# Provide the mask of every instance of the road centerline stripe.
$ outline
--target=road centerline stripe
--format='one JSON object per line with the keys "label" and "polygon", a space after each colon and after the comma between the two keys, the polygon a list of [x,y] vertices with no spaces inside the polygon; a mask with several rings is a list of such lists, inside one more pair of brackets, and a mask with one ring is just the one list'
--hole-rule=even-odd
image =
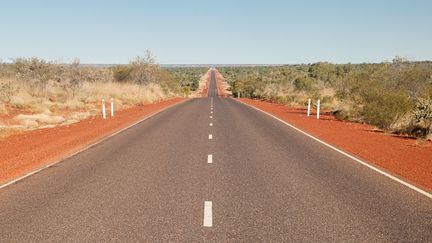
{"label": "road centerline stripe", "polygon": [[212,201],[205,201],[204,206],[204,213],[203,226],[206,227],[212,227],[213,223],[212,216]]}
{"label": "road centerline stripe", "polygon": [[209,163],[209,164],[213,163],[213,158],[212,154],[209,154],[207,159],[207,163]]}
{"label": "road centerline stripe", "polygon": [[212,133],[211,135],[210,133],[208,138],[211,140],[213,138]]}
{"label": "road centerline stripe", "polygon": [[209,126],[213,126],[213,123],[210,123]]}

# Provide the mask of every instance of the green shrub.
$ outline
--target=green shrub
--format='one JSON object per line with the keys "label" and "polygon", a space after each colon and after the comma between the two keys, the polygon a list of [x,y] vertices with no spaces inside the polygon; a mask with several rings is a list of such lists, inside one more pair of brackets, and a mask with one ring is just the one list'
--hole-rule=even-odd
{"label": "green shrub", "polygon": [[[429,120],[425,119],[428,108],[419,101],[415,107],[415,102],[420,97],[432,97],[432,62],[410,62],[402,58],[397,57],[392,63],[386,62],[381,63],[343,64],[320,63],[277,66],[225,67],[218,69],[232,87],[233,95],[237,96],[240,91],[243,97],[255,97],[273,101],[284,104],[301,105],[308,98],[315,100],[320,98],[324,108],[328,108],[334,111],[337,118],[369,123],[385,129],[392,129],[392,131],[409,131],[412,126],[426,128]],[[410,118],[394,127],[391,124],[402,120],[405,114]],[[415,132],[414,136],[422,136],[421,133]],[[417,122],[413,113],[417,114]]]}
{"label": "green shrub", "polygon": [[324,104],[329,104],[333,102],[334,101],[334,97],[332,96],[323,96],[321,100],[321,103]]}
{"label": "green shrub", "polygon": [[307,77],[299,77],[294,80],[294,85],[296,90],[305,91],[310,91],[312,90],[314,85],[313,84],[313,80],[311,78]]}
{"label": "green shrub", "polygon": [[408,99],[407,95],[402,92],[380,91],[382,92],[372,93],[367,98],[368,102],[365,102],[362,107],[360,113],[364,121],[370,124],[378,126],[379,128],[388,129],[396,120],[404,115],[412,109],[412,102]]}
{"label": "green shrub", "polygon": [[331,113],[334,115],[336,119],[344,121],[345,120],[350,120],[351,118],[351,116],[349,112],[345,110],[341,109],[334,111]]}
{"label": "green shrub", "polygon": [[130,66],[126,65],[118,65],[112,68],[113,74],[114,79],[119,82],[123,82],[127,80],[129,77],[132,70],[132,69]]}
{"label": "green shrub", "polygon": [[287,104],[288,102],[287,96],[277,96],[273,99],[271,100],[274,101],[276,103],[283,104]]}

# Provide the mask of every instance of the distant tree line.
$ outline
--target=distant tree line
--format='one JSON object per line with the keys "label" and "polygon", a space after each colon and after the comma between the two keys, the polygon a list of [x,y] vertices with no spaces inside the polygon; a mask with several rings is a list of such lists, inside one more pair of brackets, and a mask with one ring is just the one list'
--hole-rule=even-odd
{"label": "distant tree line", "polygon": [[325,62],[310,64],[289,65],[266,67],[223,67],[218,69],[231,86],[233,95],[267,100],[273,102],[292,105],[304,105],[308,98],[320,99],[324,107],[331,110],[338,118],[368,123],[389,131],[408,134],[419,137],[431,136],[432,124],[432,62],[411,62],[397,56],[393,61],[374,64],[333,64]]}

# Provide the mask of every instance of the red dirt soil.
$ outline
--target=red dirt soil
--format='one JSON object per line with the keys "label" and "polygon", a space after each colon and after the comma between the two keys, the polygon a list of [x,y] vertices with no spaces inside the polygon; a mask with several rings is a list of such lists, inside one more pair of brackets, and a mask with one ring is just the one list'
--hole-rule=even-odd
{"label": "red dirt soil", "polygon": [[208,97],[208,90],[210,85],[211,77],[211,72],[210,68],[207,72],[207,81],[201,93],[201,97]]}
{"label": "red dirt soil", "polygon": [[380,132],[376,132],[372,126],[363,124],[339,121],[332,116],[326,115],[321,115],[319,120],[316,119],[316,113],[311,115],[311,117],[307,117],[306,113],[306,109],[298,109],[268,102],[249,99],[239,99],[243,102],[251,105],[269,113],[329,143],[347,152],[376,165],[381,168],[400,178],[405,178],[413,183],[430,191],[432,190],[432,143],[424,141],[423,144],[418,144],[415,139],[397,136]]}
{"label": "red dirt soil", "polygon": [[218,96],[227,97],[227,96],[223,88],[222,79],[223,77],[222,76],[216,68],[215,70],[215,74],[217,85],[218,92]]}
{"label": "red dirt soil", "polygon": [[5,138],[0,139],[0,184],[10,180],[41,167],[66,155],[78,151],[86,146],[95,142],[157,111],[185,100],[181,98],[175,98],[160,102],[126,109],[116,112],[115,117],[104,120],[100,116],[96,117],[92,117],[70,125],[52,128],[42,129],[11,135]]}

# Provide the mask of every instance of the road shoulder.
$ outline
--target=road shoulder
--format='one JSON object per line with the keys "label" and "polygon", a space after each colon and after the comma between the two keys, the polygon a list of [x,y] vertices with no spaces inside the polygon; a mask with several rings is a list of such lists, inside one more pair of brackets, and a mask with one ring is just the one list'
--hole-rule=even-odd
{"label": "road shoulder", "polygon": [[300,130],[305,132],[341,150],[341,151],[372,164],[376,169],[384,171],[388,174],[411,184],[430,195],[432,188],[432,167],[430,161],[430,156],[432,153],[432,147],[430,143],[419,147],[414,140],[392,136],[387,134],[374,132],[371,126],[356,123],[342,122],[325,116],[318,120],[313,116],[307,117],[305,112],[285,106],[257,100],[247,99],[235,99],[241,102],[256,108],[294,126]]}
{"label": "road shoulder", "polygon": [[70,125],[51,128],[41,129],[13,135],[0,140],[0,168],[2,168],[0,174],[0,189],[21,179],[37,172],[86,149],[109,137],[114,135],[168,108],[183,102],[188,99],[174,98],[160,102],[126,109],[117,112],[113,118],[108,118],[105,120],[98,116],[91,117],[85,120]]}

